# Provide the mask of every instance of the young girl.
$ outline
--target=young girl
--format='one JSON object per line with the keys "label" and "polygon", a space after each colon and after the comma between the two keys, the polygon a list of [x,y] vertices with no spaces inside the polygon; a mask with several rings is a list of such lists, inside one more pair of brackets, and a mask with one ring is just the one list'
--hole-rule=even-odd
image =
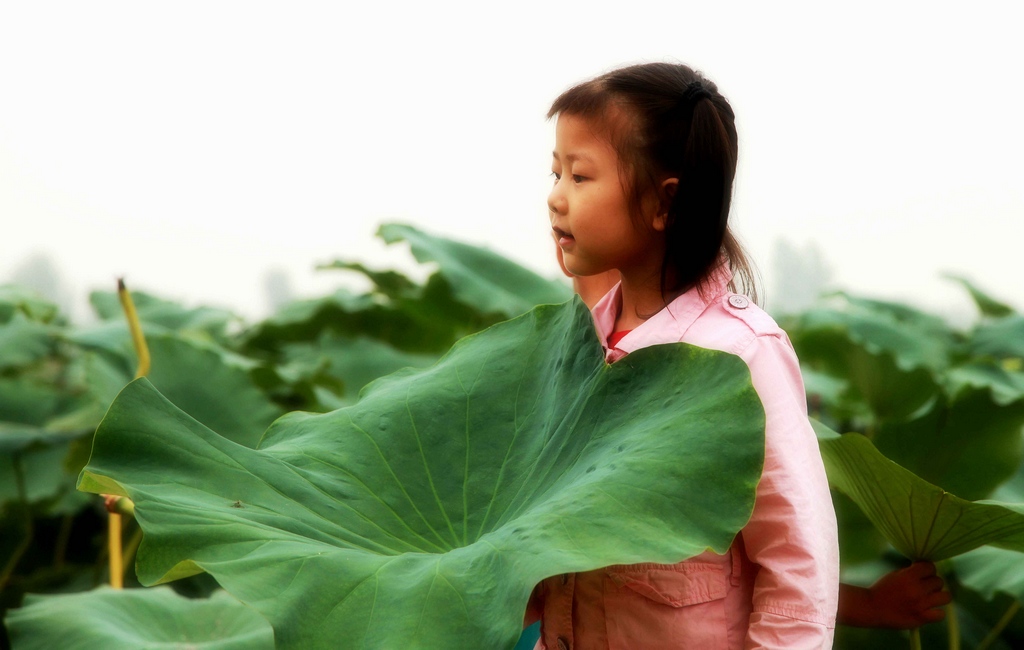
{"label": "young girl", "polygon": [[[840,583],[838,607],[836,624],[858,627],[901,629],[911,629],[942,620],[946,614],[943,609],[952,599],[934,564],[926,561],[918,561],[906,567],[894,570],[881,577],[869,588]],[[557,260],[564,273],[572,279],[574,289],[591,309],[619,280],[618,271],[612,270],[591,276],[573,276],[565,267],[561,249],[556,246]]]}
{"label": "young girl", "polygon": [[708,552],[677,564],[624,565],[548,579],[539,585],[531,606],[543,625],[538,649],[634,649],[831,648],[839,582],[836,522],[815,436],[809,426],[798,362],[786,335],[749,297],[729,291],[734,285],[753,293],[752,272],[727,223],[738,150],[732,109],[713,83],[683,65],[657,63],[618,69],[569,89],[554,101],[548,117],[557,117],[553,165],[554,185],[548,200],[551,225],[566,271],[576,276],[591,276],[617,269],[621,280],[592,309],[609,364],[644,346],[681,341],[739,355],[747,364],[766,413],[765,464],[751,519],[724,556]]}

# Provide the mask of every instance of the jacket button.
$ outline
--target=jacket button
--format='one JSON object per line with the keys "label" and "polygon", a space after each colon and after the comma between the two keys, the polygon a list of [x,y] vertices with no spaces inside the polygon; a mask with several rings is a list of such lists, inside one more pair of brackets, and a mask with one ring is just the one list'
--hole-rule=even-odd
{"label": "jacket button", "polygon": [[728,299],[729,304],[735,308],[740,309],[746,309],[749,305],[749,299],[744,296],[740,295],[731,295]]}
{"label": "jacket button", "polygon": [[557,644],[558,650],[569,650],[570,646],[569,642],[563,637],[559,637],[557,640]]}

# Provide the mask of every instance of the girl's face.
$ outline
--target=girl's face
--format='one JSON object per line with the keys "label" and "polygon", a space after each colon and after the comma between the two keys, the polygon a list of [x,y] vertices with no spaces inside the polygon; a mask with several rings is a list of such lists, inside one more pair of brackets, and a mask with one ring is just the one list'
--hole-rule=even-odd
{"label": "girl's face", "polygon": [[560,114],[557,120],[552,166],[554,185],[548,198],[549,214],[554,238],[561,251],[565,269],[574,275],[589,276],[616,268],[625,275],[660,269],[664,245],[662,234],[665,225],[652,213],[647,221],[652,227],[638,228],[631,217],[629,199],[620,179],[618,155],[610,141],[594,130],[585,119],[569,114]]}

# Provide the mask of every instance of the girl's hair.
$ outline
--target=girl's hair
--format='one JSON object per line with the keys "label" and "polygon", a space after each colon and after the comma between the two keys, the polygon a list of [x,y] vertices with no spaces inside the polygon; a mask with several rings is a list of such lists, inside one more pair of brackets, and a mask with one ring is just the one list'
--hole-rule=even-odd
{"label": "girl's hair", "polygon": [[619,156],[620,176],[631,206],[631,216],[638,227],[650,227],[643,222],[643,207],[665,178],[678,178],[678,186],[669,208],[665,234],[666,248],[661,274],[662,296],[695,287],[706,300],[719,256],[723,253],[733,273],[732,287],[758,300],[753,268],[737,239],[730,231],[727,224],[737,160],[737,135],[733,111],[714,83],[683,64],[653,63],[619,68],[568,89],[553,102],[547,118],[563,113],[581,117],[608,135]]}

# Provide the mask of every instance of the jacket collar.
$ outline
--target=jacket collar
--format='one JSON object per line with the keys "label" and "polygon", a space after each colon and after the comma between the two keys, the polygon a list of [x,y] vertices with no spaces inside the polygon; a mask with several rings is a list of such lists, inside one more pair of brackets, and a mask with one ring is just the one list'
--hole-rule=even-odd
{"label": "jacket collar", "polygon": [[721,257],[710,278],[708,289],[708,301],[703,300],[696,288],[692,288],[676,298],[664,308],[623,337],[614,348],[607,348],[608,336],[613,332],[614,324],[621,308],[621,283],[617,284],[593,307],[592,312],[600,341],[605,350],[607,363],[611,363],[636,350],[652,345],[679,341],[697,318],[709,305],[725,293],[732,276],[728,263]]}

